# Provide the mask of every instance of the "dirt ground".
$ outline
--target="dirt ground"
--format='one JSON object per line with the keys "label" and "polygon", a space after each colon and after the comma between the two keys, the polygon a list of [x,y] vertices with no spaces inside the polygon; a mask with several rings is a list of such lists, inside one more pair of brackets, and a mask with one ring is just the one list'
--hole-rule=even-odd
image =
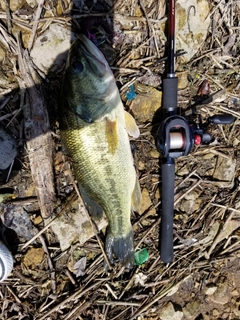
{"label": "dirt ground", "polygon": [[[189,121],[205,121],[215,114],[228,113],[235,117],[234,123],[229,125],[210,124],[208,132],[215,138],[210,144],[193,147],[191,153],[176,160],[175,198],[174,207],[174,261],[166,265],[160,260],[159,245],[159,235],[161,196],[161,158],[155,146],[155,139],[160,123],[158,110],[161,103],[161,78],[166,70],[167,20],[167,9],[164,1],[139,0],[123,1],[103,0],[99,1],[77,0],[73,3],[67,0],[45,1],[1,1],[0,14],[0,117],[1,123],[18,141],[18,155],[11,170],[1,171],[1,194],[11,194],[0,207],[3,223],[2,236],[12,250],[14,258],[14,269],[8,279],[0,284],[0,319],[39,320],[47,319],[98,320],[130,319],[145,320],[188,320],[240,319],[240,218],[239,182],[240,104],[240,1],[221,0],[215,1],[189,1],[187,15],[181,15],[177,25],[186,26],[196,50],[193,56],[186,61],[186,46],[182,52],[177,46],[176,73],[179,79],[178,103],[181,110],[189,115]],[[58,240],[48,223],[55,215],[68,217],[68,210],[74,212],[74,202],[78,198],[69,173],[71,161],[63,157],[58,124],[58,105],[61,80],[65,65],[64,59],[57,68],[50,69],[46,74],[37,67],[28,70],[25,78],[19,57],[25,60],[24,50],[31,47],[54,23],[74,33],[85,32],[89,37],[91,33],[112,67],[125,107],[134,117],[140,129],[140,138],[131,141],[135,164],[139,179],[143,198],[140,212],[132,214],[132,222],[135,235],[134,241],[136,250],[147,248],[149,256],[147,261],[129,271],[121,269],[118,264],[109,273],[103,270],[103,254],[99,242],[104,244],[104,231],[99,233],[98,238],[94,236],[82,246],[75,240],[69,249],[62,251]],[[41,165],[36,169],[31,151],[38,137],[32,133],[45,127],[51,132],[46,138],[46,147],[51,139],[50,149],[39,148],[46,153],[53,151],[52,157],[54,170],[43,194],[53,184],[49,197],[49,211],[42,209],[39,191],[36,187],[36,170],[42,170]],[[32,116],[26,113],[26,106],[39,100],[38,107],[46,103],[49,119],[43,117],[43,125],[37,128],[32,126],[28,138],[26,128]],[[198,14],[209,20],[206,37],[194,36],[190,14],[198,18],[197,8],[205,3],[207,10]],[[30,102],[25,98],[31,82],[40,90]],[[41,81],[28,78],[29,71],[40,73]],[[132,83],[137,97],[131,100],[127,94]],[[52,210],[49,220],[43,215]],[[196,115],[190,111],[195,103]],[[44,103],[41,91],[45,93]]]}

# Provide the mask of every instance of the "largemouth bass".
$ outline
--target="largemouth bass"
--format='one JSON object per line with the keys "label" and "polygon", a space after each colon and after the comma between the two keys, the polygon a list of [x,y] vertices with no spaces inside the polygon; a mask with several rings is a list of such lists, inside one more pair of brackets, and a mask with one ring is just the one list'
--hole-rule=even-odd
{"label": "largemouth bass", "polygon": [[123,105],[111,70],[103,55],[99,50],[87,37],[80,35],[78,39],[74,42],[70,50],[64,76],[61,100],[60,127],[62,143],[67,154],[71,157],[80,192],[88,197],[104,210],[108,219],[108,227],[105,247],[106,253],[111,264],[117,259],[123,266],[132,267],[134,263],[134,256],[133,233],[130,218],[131,210],[137,211],[140,203],[141,195],[139,184],[134,166],[128,134],[136,138],[139,134],[139,130],[130,114],[124,111]]}

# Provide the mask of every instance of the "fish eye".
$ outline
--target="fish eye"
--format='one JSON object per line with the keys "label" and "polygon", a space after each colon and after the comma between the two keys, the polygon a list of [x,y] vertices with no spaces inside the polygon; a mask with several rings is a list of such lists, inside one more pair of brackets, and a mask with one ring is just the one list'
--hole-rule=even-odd
{"label": "fish eye", "polygon": [[79,60],[75,60],[74,62],[73,60],[72,67],[73,71],[77,73],[79,73],[83,71],[84,67],[81,61]]}

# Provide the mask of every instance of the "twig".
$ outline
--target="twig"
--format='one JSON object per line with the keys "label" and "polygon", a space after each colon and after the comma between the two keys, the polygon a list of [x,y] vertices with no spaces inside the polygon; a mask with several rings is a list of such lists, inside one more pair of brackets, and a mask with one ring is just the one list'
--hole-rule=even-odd
{"label": "twig", "polygon": [[67,268],[65,272],[66,274],[69,278],[73,285],[76,285],[76,281],[75,280],[72,276],[69,270]]}
{"label": "twig", "polygon": [[117,296],[110,286],[106,283],[105,286],[106,286],[108,290],[117,301],[118,299],[118,297]]}
{"label": "twig", "polygon": [[0,121],[2,121],[18,113],[19,113],[19,109],[13,111],[12,112],[0,117]]}
{"label": "twig", "polygon": [[235,243],[234,243],[231,245],[226,249],[220,252],[220,255],[223,255],[228,252],[234,249],[234,251],[239,251],[240,247],[236,247],[240,244],[240,240],[239,240]]}
{"label": "twig", "polygon": [[125,306],[131,306],[138,307],[142,305],[139,303],[135,303],[127,301],[128,302],[120,301],[109,301],[100,300],[96,301],[96,303],[101,305],[105,305],[118,306],[116,305]]}
{"label": "twig", "polygon": [[[115,12],[114,17],[115,19],[121,22],[122,20],[122,22],[135,21],[140,21],[147,22],[147,18],[145,17],[129,16],[124,16],[120,14],[116,13]],[[148,21],[152,23],[158,23],[156,24],[164,23],[167,19],[167,17],[165,17],[159,20],[157,19],[148,18]]]}
{"label": "twig", "polygon": [[42,10],[45,0],[40,0],[38,3],[38,7],[35,14],[35,18],[33,24],[31,33],[28,44],[28,50],[30,51],[32,47],[33,43],[36,33],[39,21],[39,19],[41,15]]}
{"label": "twig", "polygon": [[61,302],[54,307],[45,314],[45,315],[38,319],[38,320],[42,320],[45,319],[51,314],[56,311],[60,308],[62,307],[69,302],[73,300],[79,299],[80,298],[85,295],[91,290],[95,288],[99,285],[105,281],[107,280],[105,279],[101,279],[103,280],[99,280],[95,283],[84,290],[81,288],[73,294],[65,299],[65,300]]}
{"label": "twig", "polygon": [[130,288],[131,288],[132,285],[134,281],[135,277],[135,276],[137,273],[139,269],[140,268],[137,268],[132,275],[127,284],[123,289],[119,297],[119,299],[121,299],[125,292]]}
{"label": "twig", "polygon": [[139,0],[139,3],[142,10],[145,16],[148,27],[148,37],[152,36],[151,35],[151,29],[150,22],[148,18],[147,12],[146,11],[145,6],[142,0]]}
{"label": "twig", "polygon": [[8,173],[6,180],[6,182],[8,182],[10,175],[12,171],[13,166],[15,159],[14,159],[11,164],[9,168]]}
{"label": "twig", "polygon": [[117,62],[117,66],[120,66],[122,69],[122,67],[126,67],[126,65],[127,65],[130,58],[133,54],[135,52],[145,46],[153,37],[152,35],[150,38],[145,41],[135,49],[132,49],[132,51],[130,51],[127,55],[123,57]]}
{"label": "twig", "polygon": [[149,228],[145,234],[141,239],[137,245],[136,247],[136,251],[140,246],[141,244],[152,231],[155,227],[159,225],[161,219],[160,218],[150,227],[152,228]]}
{"label": "twig", "polygon": [[175,205],[181,201],[184,197],[198,186],[201,184],[201,180],[198,181],[190,188],[182,195],[176,200],[174,201],[174,205]]}
{"label": "twig", "polygon": [[240,210],[239,210],[226,206],[215,203],[210,203],[211,205],[216,207],[223,208],[223,209],[232,211],[236,213],[240,214]]}
{"label": "twig", "polygon": [[[0,34],[0,42],[10,51],[14,54],[18,54],[18,52],[17,45],[15,41],[11,36],[8,31],[4,28],[4,26],[0,24],[0,31],[2,35],[2,37]],[[10,91],[12,91],[11,89]]]}
{"label": "twig", "polygon": [[20,40],[18,35],[18,61],[22,79],[19,84],[23,87],[26,87],[26,93],[27,102],[24,110],[24,119],[25,135],[27,142],[28,155],[30,163],[32,177],[35,184],[42,217],[45,219],[51,215],[56,205],[56,200],[53,167],[53,141],[50,129],[50,124],[42,87],[41,82],[34,69],[27,50],[23,51],[21,45]]}
{"label": "twig", "polygon": [[19,304],[23,303],[21,301],[12,290],[7,284],[7,287],[8,291],[12,294],[18,304]]}
{"label": "twig", "polygon": [[51,274],[52,285],[52,289],[53,293],[56,293],[56,283],[55,272],[51,258],[49,254],[49,252],[46,244],[44,239],[42,235],[39,237],[43,247],[44,251],[46,254],[48,259],[48,263]]}
{"label": "twig", "polygon": [[8,0],[4,0],[4,2],[6,6],[6,13],[7,25],[8,31],[11,35],[12,29],[11,17],[10,8],[10,1]]}
{"label": "twig", "polygon": [[210,105],[212,106],[209,106],[209,108],[213,108],[213,109],[217,110],[231,114],[235,117],[240,118],[240,112],[237,112],[229,108],[227,108],[221,105],[219,106]]}
{"label": "twig", "polygon": [[133,320],[135,319],[144,312],[151,307],[151,306],[164,297],[169,293],[171,292],[174,286],[178,286],[182,283],[186,281],[190,276],[190,274],[183,279],[177,283],[171,283],[168,287],[168,288],[162,290],[155,295],[156,296],[152,298],[151,301],[137,311],[129,320]]}
{"label": "twig", "polygon": [[[77,306],[72,310],[71,311],[67,316],[68,317],[64,318],[65,320],[72,319],[76,319],[80,317],[81,313],[85,310],[91,306],[91,302],[84,302],[86,303],[81,303],[79,307],[79,305]],[[73,317],[76,316],[76,318]],[[80,319],[82,319],[81,317]]]}

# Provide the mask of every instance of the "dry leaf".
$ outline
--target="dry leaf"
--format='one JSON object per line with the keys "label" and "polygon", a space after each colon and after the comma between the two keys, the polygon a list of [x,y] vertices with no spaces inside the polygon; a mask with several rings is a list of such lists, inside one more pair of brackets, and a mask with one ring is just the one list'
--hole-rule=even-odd
{"label": "dry leaf", "polygon": [[86,257],[82,257],[81,259],[77,261],[74,265],[74,274],[77,276],[75,277],[80,277],[84,275],[85,274],[86,264]]}

